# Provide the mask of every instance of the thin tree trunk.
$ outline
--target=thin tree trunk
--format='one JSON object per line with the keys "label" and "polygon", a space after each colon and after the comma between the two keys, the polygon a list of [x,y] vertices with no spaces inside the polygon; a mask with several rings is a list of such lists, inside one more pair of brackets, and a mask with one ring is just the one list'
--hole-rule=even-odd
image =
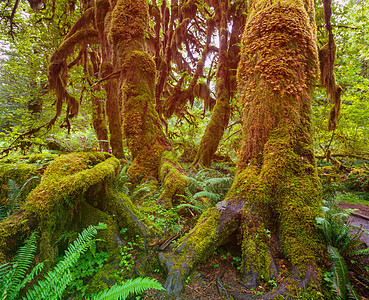
{"label": "thin tree trunk", "polygon": [[239,59],[239,48],[237,45],[240,41],[240,28],[243,24],[243,15],[239,16],[234,16],[231,36],[228,43],[227,31],[228,21],[227,13],[228,9],[228,1],[221,1],[217,8],[220,17],[219,28],[220,35],[219,38],[219,55],[218,68],[216,76],[216,103],[212,115],[201,140],[199,149],[192,164],[194,166],[198,164],[205,166],[209,166],[216,151],[226,128],[227,128],[230,115],[230,99],[233,97],[236,86],[235,70],[237,67]]}

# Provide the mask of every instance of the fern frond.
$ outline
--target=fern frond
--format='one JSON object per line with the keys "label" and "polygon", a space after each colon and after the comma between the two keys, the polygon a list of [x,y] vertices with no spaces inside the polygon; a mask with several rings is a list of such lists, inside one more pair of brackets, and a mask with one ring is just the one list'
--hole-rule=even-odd
{"label": "fern frond", "polygon": [[344,259],[340,254],[337,248],[336,248],[332,246],[328,246],[328,251],[332,259],[333,264],[332,265],[332,270],[334,275],[333,280],[336,291],[338,295],[344,299],[345,299],[347,288],[348,283],[349,285],[349,277],[348,268],[346,263]]}
{"label": "fern frond", "polygon": [[10,211],[6,208],[8,207],[0,204],[0,221],[8,217],[9,216],[9,212],[7,211]]}
{"label": "fern frond", "polygon": [[175,209],[179,210],[183,208],[187,208],[186,207],[197,211],[201,213],[207,211],[205,210],[207,209],[202,206],[197,205],[197,206],[189,204],[181,204],[175,207],[177,208]]}
{"label": "fern frond", "polygon": [[356,256],[361,256],[366,257],[364,256],[369,256],[369,248],[365,248],[367,249],[355,250],[348,253],[346,254],[351,257]]}
{"label": "fern frond", "polygon": [[37,179],[41,179],[37,176],[32,176],[34,177],[31,177],[28,179],[26,181],[22,186],[19,191],[18,198],[20,198],[20,197],[23,192],[23,191],[26,187],[31,181]]}
{"label": "fern frond", "polygon": [[33,232],[30,237],[26,240],[25,245],[19,248],[16,255],[15,260],[10,264],[0,266],[1,281],[0,288],[0,292],[2,295],[1,299],[17,299],[19,293],[22,287],[22,281],[26,275],[27,272],[32,263],[36,249],[37,232]]}
{"label": "fern frond", "polygon": [[[8,179],[7,185],[8,189],[8,193],[7,197],[9,198],[9,202],[11,201],[14,202],[18,195],[20,190],[20,186],[13,180],[12,179]],[[9,206],[10,203],[8,203]]]}
{"label": "fern frond", "polygon": [[36,265],[31,271],[23,280],[20,284],[19,283],[13,293],[14,297],[12,298],[6,298],[9,299],[17,299],[17,297],[22,289],[24,288],[26,284],[32,281],[37,274],[41,271],[44,266],[44,264],[42,263],[40,263]]}
{"label": "fern frond", "polygon": [[223,177],[217,178],[219,177],[215,178],[212,178],[208,179],[204,182],[207,191],[219,194],[223,194],[228,191],[233,181],[234,180],[230,177]]}
{"label": "fern frond", "polygon": [[69,270],[76,264],[79,258],[96,240],[93,239],[96,234],[98,229],[106,229],[108,225],[100,223],[96,227],[92,225],[82,231],[74,242],[68,248],[65,252],[64,258],[55,266],[53,270],[48,272],[44,280],[38,282],[38,285],[33,286],[33,290],[29,290],[25,299],[33,300],[40,299],[59,299],[63,293],[65,289],[74,279]]}
{"label": "fern frond", "polygon": [[222,197],[218,194],[208,191],[201,191],[193,195],[193,198],[196,199],[202,197],[206,197],[210,199],[213,204],[216,204],[221,198]]}
{"label": "fern frond", "polygon": [[186,176],[187,181],[188,183],[186,189],[192,194],[190,195],[194,194],[199,191],[203,189],[203,186],[201,181],[199,181],[192,177]]}
{"label": "fern frond", "polygon": [[31,235],[26,241],[24,246],[20,247],[18,251],[15,259],[12,264],[12,268],[11,273],[8,280],[9,280],[10,285],[8,288],[8,294],[11,295],[8,299],[12,299],[14,294],[14,299],[18,294],[20,290],[19,287],[33,261],[34,255],[37,248],[36,244],[37,238],[37,233],[35,230]]}
{"label": "fern frond", "polygon": [[138,277],[140,278],[132,279],[128,280],[119,285],[115,285],[110,288],[103,291],[96,295],[96,294],[91,296],[91,300],[98,300],[119,299],[126,299],[129,294],[135,294],[140,293],[146,290],[150,289],[165,290],[156,280],[149,278],[142,278]]}
{"label": "fern frond", "polygon": [[350,283],[349,285],[348,283],[347,288],[349,299],[358,300],[362,299],[361,298],[361,296],[360,298],[354,289]]}

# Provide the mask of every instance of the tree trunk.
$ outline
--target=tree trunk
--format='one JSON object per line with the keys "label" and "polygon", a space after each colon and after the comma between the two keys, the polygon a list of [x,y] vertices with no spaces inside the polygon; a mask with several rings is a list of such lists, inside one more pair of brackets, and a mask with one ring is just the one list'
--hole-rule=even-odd
{"label": "tree trunk", "polygon": [[59,156],[46,170],[39,185],[28,195],[26,200],[16,212],[0,222],[0,264],[10,261],[16,250],[32,231],[37,230],[40,236],[40,250],[38,256],[39,260],[49,259],[50,265],[57,254],[60,243],[56,246],[56,242],[64,232],[74,232],[93,224],[104,222],[110,227],[102,233],[107,242],[106,246],[108,251],[115,249],[116,236],[119,228],[129,228],[129,233],[133,236],[138,234],[145,239],[151,234],[144,224],[137,219],[143,219],[127,197],[112,191],[109,187],[119,170],[119,161],[107,153],[93,152],[84,152]]}
{"label": "tree trunk", "polygon": [[166,265],[169,271],[166,285],[168,294],[178,294],[182,288],[183,281],[194,266],[202,261],[221,245],[232,232],[240,230],[242,237],[242,270],[245,275],[245,284],[250,288],[256,287],[260,279],[269,280],[278,276],[281,257],[290,261],[289,275],[277,288],[263,295],[263,299],[271,299],[280,294],[293,293],[292,286],[298,281],[298,288],[306,287],[310,283],[315,297],[319,298],[317,290],[321,289],[315,280],[320,276],[319,261],[321,246],[319,236],[315,227],[315,219],[319,214],[321,188],[316,168],[311,133],[311,88],[315,80],[317,68],[316,32],[313,0],[306,0],[273,2],[266,0],[248,1],[250,11],[243,37],[241,59],[238,69],[239,94],[243,111],[243,140],[238,159],[238,171],[232,187],[225,200],[219,203],[202,216],[193,230],[178,243],[172,253],[162,256],[162,260]]}
{"label": "tree trunk", "polygon": [[133,162],[128,171],[131,182],[138,183],[143,180],[160,179],[166,187],[160,199],[166,206],[170,207],[172,196],[184,188],[186,183],[182,170],[171,153],[172,149],[163,131],[158,114],[154,107],[156,68],[154,61],[145,48],[144,35],[148,21],[148,11],[147,2],[143,0],[118,0],[113,10],[108,38],[111,46],[114,50],[113,58],[114,64],[121,67],[121,72],[118,81],[118,92],[123,108],[123,126],[127,144],[133,156]]}
{"label": "tree trunk", "polygon": [[216,104],[213,110],[213,113],[202,138],[198,152],[193,163],[193,165],[199,164],[208,167],[218,147],[218,145],[228,124],[230,111],[230,84],[228,60],[228,36],[227,21],[228,1],[220,1],[216,8],[217,8],[217,14],[219,18],[219,51],[218,68],[216,78]]}
{"label": "tree trunk", "polygon": [[219,30],[220,34],[219,41],[219,53],[218,68],[216,76],[216,103],[212,115],[201,140],[199,149],[192,164],[194,166],[198,164],[208,167],[210,164],[226,128],[228,124],[231,109],[230,105],[230,101],[234,95],[236,88],[235,70],[239,61],[239,49],[238,45],[240,41],[241,29],[244,24],[244,17],[242,14],[233,16],[232,32],[228,44],[227,29],[228,19],[227,14],[228,10],[228,1],[221,1],[217,7],[219,18]]}
{"label": "tree trunk", "polygon": [[[110,138],[110,146],[111,146],[113,155],[119,158],[124,158],[121,110],[121,107],[117,98],[117,78],[112,78],[105,82],[103,86],[106,92],[107,97],[106,100],[106,111],[108,119]],[[108,36],[111,13],[111,8],[108,0],[101,0],[99,1],[95,1],[95,5],[94,9],[95,13],[95,22],[98,32],[102,55],[102,63],[100,67],[100,74],[101,78],[105,78],[110,75],[115,71],[112,64],[112,52],[108,43],[107,34]]]}
{"label": "tree trunk", "polygon": [[92,97],[93,115],[92,114],[93,120],[93,126],[95,130],[97,138],[99,142],[100,150],[106,152],[108,152],[109,148],[108,135],[108,130],[106,122],[106,113],[103,100],[99,97],[97,97],[93,95]]}

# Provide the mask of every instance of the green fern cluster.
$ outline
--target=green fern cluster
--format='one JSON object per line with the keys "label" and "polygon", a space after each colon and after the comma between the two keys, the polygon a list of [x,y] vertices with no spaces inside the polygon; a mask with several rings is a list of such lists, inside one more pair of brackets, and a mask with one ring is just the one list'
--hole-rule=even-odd
{"label": "green fern cluster", "polygon": [[336,206],[334,202],[330,202],[326,201],[322,209],[324,213],[324,217],[317,218],[318,227],[322,232],[328,246],[328,252],[332,260],[331,272],[333,276],[331,281],[333,291],[340,297],[344,299],[348,298],[359,299],[354,289],[351,285],[349,278],[349,271],[354,271],[359,278],[361,284],[368,287],[369,283],[368,270],[360,261],[369,256],[369,248],[365,248],[365,244],[359,239],[363,232],[361,228],[357,228],[351,225],[348,221],[349,216],[354,210],[343,210]]}
{"label": "green fern cluster", "polygon": [[0,205],[0,221],[8,217],[15,210],[19,208],[21,199],[22,199],[22,194],[25,188],[30,182],[31,181],[35,179],[39,179],[39,177],[38,176],[34,176],[30,178],[20,187],[14,180],[10,179],[9,179],[7,184],[8,190],[7,199],[8,197],[8,202],[4,205]]}
{"label": "green fern cluster", "polygon": [[[50,271],[46,275],[43,280],[39,280],[31,289],[27,291],[26,296],[21,299],[25,300],[39,300],[46,299],[55,300],[60,299],[68,285],[75,279],[70,270],[78,261],[80,257],[89,248],[94,245],[97,239],[94,239],[98,229],[107,229],[107,224],[100,223],[96,226],[90,226],[81,232],[74,243],[70,245],[66,251],[63,259]],[[36,249],[37,233],[34,232],[26,242],[24,246],[19,249],[14,262],[0,266],[0,296],[2,300],[8,300],[19,299],[19,293],[25,287],[26,283],[31,281],[43,267],[42,263],[38,264],[28,275],[26,275],[29,268],[32,263]],[[97,300],[104,299],[125,299],[129,294],[141,292],[148,289],[154,289],[163,290],[162,286],[154,280],[149,278],[138,278],[126,281],[119,285],[115,285],[99,293],[91,295],[91,299]]]}
{"label": "green fern cluster", "polygon": [[[177,206],[177,210],[186,207],[196,210],[196,211],[203,212],[223,199],[231,186],[234,178],[228,175],[224,176],[222,173],[212,169],[203,169],[193,176],[188,176],[187,178],[189,183],[185,190],[185,196],[183,196],[187,203]],[[206,198],[210,200],[210,203],[205,202],[200,200]]]}
{"label": "green fern cluster", "polygon": [[5,300],[10,300],[17,299],[20,292],[25,286],[27,282],[30,282],[43,266],[43,263],[39,264],[27,275],[28,270],[31,266],[36,249],[37,232],[33,232],[30,237],[30,238],[26,240],[25,245],[21,247],[18,251],[14,261],[11,263],[4,264],[0,266],[0,299]]}

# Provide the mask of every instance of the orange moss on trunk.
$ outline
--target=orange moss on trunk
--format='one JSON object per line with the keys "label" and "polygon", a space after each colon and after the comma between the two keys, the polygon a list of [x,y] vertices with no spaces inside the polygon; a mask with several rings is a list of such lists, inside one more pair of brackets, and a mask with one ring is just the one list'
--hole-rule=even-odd
{"label": "orange moss on trunk", "polygon": [[317,55],[313,0],[289,0],[273,1],[265,0],[249,1],[250,12],[242,40],[241,60],[238,69],[238,78],[240,98],[243,111],[243,142],[238,159],[238,171],[233,184],[225,200],[221,202],[213,209],[205,213],[194,229],[179,242],[172,253],[161,258],[169,270],[166,284],[169,294],[178,294],[181,288],[181,281],[186,278],[193,266],[200,262],[232,232],[239,228],[242,235],[242,270],[245,276],[244,282],[248,288],[255,288],[261,279],[268,280],[277,280],[280,273],[278,260],[282,257],[290,262],[289,276],[285,276],[280,285],[261,297],[267,299],[291,295],[300,289],[310,288],[311,298],[322,299],[320,281],[322,277],[320,252],[322,248],[320,236],[315,225],[315,219],[319,214],[321,188],[315,162],[311,132],[311,87],[316,79],[317,69]]}

